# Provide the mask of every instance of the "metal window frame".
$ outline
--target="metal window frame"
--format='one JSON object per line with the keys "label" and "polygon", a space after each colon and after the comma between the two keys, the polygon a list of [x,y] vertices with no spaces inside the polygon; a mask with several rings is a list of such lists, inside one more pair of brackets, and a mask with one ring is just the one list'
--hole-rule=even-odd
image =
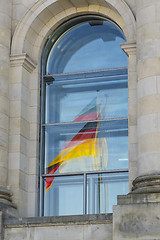
{"label": "metal window frame", "polygon": [[[40,133],[40,204],[39,215],[42,216],[44,215],[44,191],[43,193],[44,185],[44,178],[51,177],[73,176],[79,175],[83,175],[84,179],[83,188],[83,214],[86,214],[87,212],[87,175],[90,174],[117,173],[124,173],[128,172],[128,169],[121,169],[98,171],[75,172],[70,173],[52,174],[43,174],[43,167],[42,165],[43,161],[42,157],[43,157],[43,132],[45,127],[50,126],[61,126],[69,124],[85,123],[90,122],[111,122],[119,120],[127,120],[129,119],[125,117],[119,118],[115,118],[99,120],[87,121],[80,122],[76,122],[52,123],[43,123],[44,111],[44,105],[45,101],[44,97],[44,86],[46,83],[46,74],[44,77],[42,74],[42,80],[41,99],[41,114]],[[128,68],[123,68],[122,71],[125,71],[125,74],[123,75],[127,76],[126,71],[126,69]],[[113,71],[109,69],[105,71]],[[94,71],[98,73],[100,71]],[[47,77],[50,78],[50,76]]]}
{"label": "metal window frame", "polygon": [[43,180],[48,177],[60,177],[77,176],[83,176],[83,214],[87,214],[87,179],[88,175],[97,174],[99,175],[102,174],[124,173],[128,173],[128,169],[120,169],[116,170],[110,170],[96,171],[92,171],[78,172],[64,173],[56,174],[58,173],[54,174],[42,174],[42,178]]}
{"label": "metal window frame", "polygon": [[[50,75],[46,75],[45,71],[46,63],[47,56],[46,53],[50,52],[51,48],[50,46],[52,37],[50,35],[43,50],[41,60],[41,74],[40,79],[41,77],[40,96],[40,124],[39,133],[40,131],[39,138],[40,142],[39,143],[39,159],[40,157],[39,170],[39,216],[43,216],[44,214],[44,195],[43,191],[44,187],[43,179],[49,176],[49,177],[56,176],[54,177],[65,176],[70,176],[83,175],[84,177],[84,181],[83,185],[84,190],[83,203],[84,204],[83,209],[84,214],[88,213],[87,212],[87,175],[89,174],[118,173],[128,173],[128,169],[111,170],[99,171],[74,172],[65,174],[43,174],[43,165],[42,167],[43,159],[43,128],[47,126],[59,125],[68,124],[66,123],[62,123],[44,124],[43,121],[45,109],[44,108],[45,98],[44,94],[45,90],[44,86],[46,82],[51,83],[55,80],[54,77],[65,77],[70,74],[73,77],[79,73],[60,74]],[[109,21],[117,25],[117,24],[103,16],[99,15],[95,15],[93,14],[91,15],[87,15],[79,16],[68,21],[59,26],[59,27],[52,35],[56,35],[58,36],[56,40],[57,42],[57,40],[62,33],[66,30],[66,26],[70,26],[84,21],[88,19],[100,19]],[[88,76],[86,75],[91,72],[97,73],[101,73],[103,79],[103,72],[111,72],[111,70],[116,71],[114,70],[119,70],[122,74],[126,76],[127,74],[127,69],[129,68],[118,68],[116,69],[107,69],[95,71],[82,72],[79,74],[84,74],[84,76]],[[120,118],[118,119],[112,119],[100,120],[103,121],[110,121],[127,119],[129,118]],[[52,47],[53,45],[55,43],[52,43]],[[63,29],[63,31],[61,30],[59,29]]]}

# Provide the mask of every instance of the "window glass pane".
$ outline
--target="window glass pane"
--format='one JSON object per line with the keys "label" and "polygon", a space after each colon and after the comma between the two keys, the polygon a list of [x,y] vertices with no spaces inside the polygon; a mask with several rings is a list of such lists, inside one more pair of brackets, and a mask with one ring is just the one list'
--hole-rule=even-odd
{"label": "window glass pane", "polygon": [[101,73],[91,73],[86,76],[84,74],[80,74],[75,76],[68,76],[68,78],[62,77],[55,77],[55,81],[51,84],[46,83],[46,115],[45,119],[46,123],[63,122],[72,122],[92,120],[101,119],[117,118],[128,117],[128,95],[127,76],[126,69],[123,69],[115,71],[110,71],[110,75],[108,77],[108,71]]}
{"label": "window glass pane", "polygon": [[84,71],[105,69],[121,67],[127,67],[127,57],[121,48],[120,43],[125,41],[124,37],[121,31],[115,24],[108,21],[98,20],[94,20],[96,19],[81,23],[73,27],[65,32],[55,43],[49,55],[47,63],[47,74],[78,72]]}
{"label": "window glass pane", "polygon": [[117,195],[127,194],[128,192],[128,173],[105,173],[101,174],[88,174],[87,177],[87,214],[93,214],[106,213],[111,213],[112,211],[112,207],[117,204]]}
{"label": "window glass pane", "polygon": [[67,124],[52,126],[47,126],[45,132],[45,169],[46,173],[61,173],[72,172],[100,170],[117,169],[124,169],[128,168],[128,130],[127,132],[128,125],[127,118],[122,120],[109,121],[101,122],[93,122],[74,124]]}
{"label": "window glass pane", "polygon": [[[127,64],[127,57],[120,47],[120,43],[125,41],[123,34],[117,25],[99,16],[86,16],[81,18],[73,19],[72,24],[70,20],[56,30],[44,49],[44,63],[42,72],[44,72],[42,84],[42,90],[41,94],[42,98],[41,111],[41,154],[41,176],[43,180],[41,196],[43,213],[46,216],[73,215],[83,214],[84,208],[84,202],[87,203],[87,214],[95,214],[112,212],[112,205],[116,203],[117,194],[124,194],[128,193],[128,173],[126,173],[128,166],[128,87]],[[87,195],[84,187],[87,187]]]}
{"label": "window glass pane", "polygon": [[[50,216],[71,215],[78,215],[83,214],[83,176],[69,176],[65,177],[56,177],[52,178],[53,181],[48,192],[44,191],[44,216]],[[51,178],[46,178],[44,181],[45,188],[44,189],[46,189],[46,184],[50,179]]]}

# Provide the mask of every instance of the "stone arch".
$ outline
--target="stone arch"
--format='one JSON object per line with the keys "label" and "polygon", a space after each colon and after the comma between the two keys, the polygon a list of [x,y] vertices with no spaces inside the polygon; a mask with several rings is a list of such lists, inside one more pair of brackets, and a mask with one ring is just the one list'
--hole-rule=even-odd
{"label": "stone arch", "polygon": [[101,5],[97,4],[90,4],[90,0],[83,1],[82,2],[63,0],[49,0],[45,1],[41,0],[36,2],[33,6],[26,14],[18,25],[13,36],[11,50],[11,55],[26,53],[30,56],[35,60],[39,60],[39,52],[47,38],[56,27],[63,22],[69,18],[82,14],[94,13],[102,15],[108,17],[114,21],[120,26],[123,31],[128,42],[135,42],[135,19],[131,10],[126,3],[122,0],[105,0],[101,1]]}
{"label": "stone arch", "polygon": [[[131,43],[135,42],[136,27],[135,26],[135,19],[131,10],[125,2],[124,0],[97,0],[97,3],[93,4],[93,0],[85,0],[81,1],[71,0],[38,0],[28,11],[17,26],[12,39],[10,65],[11,66],[10,75],[11,78],[10,91],[14,91],[16,84],[18,84],[19,94],[21,97],[21,101],[16,101],[15,106],[20,110],[19,115],[20,117],[19,132],[24,132],[22,128],[24,120],[27,125],[29,130],[24,133],[28,136],[25,138],[27,146],[30,146],[30,151],[25,150],[25,156],[28,161],[25,161],[27,172],[23,178],[28,184],[23,192],[20,185],[13,188],[14,197],[17,205],[22,216],[37,216],[37,203],[38,199],[37,188],[37,178],[39,154],[39,146],[38,131],[39,127],[40,85],[40,62],[42,50],[46,41],[52,33],[55,28],[68,19],[78,15],[86,14],[90,13],[104,16],[116,22],[124,32],[127,42]],[[28,202],[26,202],[26,207],[25,209],[20,205],[24,198],[24,193],[28,198]],[[136,59],[134,54],[134,57],[129,58],[130,66],[135,67]],[[24,160],[19,153],[19,158],[16,159],[20,166],[24,166]],[[21,169],[15,169],[19,174],[16,175],[16,181],[20,183]],[[15,132],[14,125],[9,128],[13,130],[12,139],[17,138],[17,132]],[[133,46],[125,46],[123,44],[123,49],[132,52]],[[18,136],[19,142],[24,142],[24,137],[19,134]],[[132,97],[130,101],[136,105],[136,101]],[[12,182],[14,182],[11,174],[10,183],[12,189]],[[136,82],[136,78],[131,76],[130,77],[132,81]],[[31,201],[32,203],[32,207],[28,206]],[[19,151],[24,155],[23,149]],[[31,165],[35,166],[34,168],[28,167]],[[136,97],[136,88],[134,92]]]}

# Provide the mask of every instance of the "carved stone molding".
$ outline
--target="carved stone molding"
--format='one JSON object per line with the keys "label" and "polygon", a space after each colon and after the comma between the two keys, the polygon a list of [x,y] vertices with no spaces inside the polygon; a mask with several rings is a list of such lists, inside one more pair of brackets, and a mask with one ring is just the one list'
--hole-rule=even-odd
{"label": "carved stone molding", "polygon": [[127,43],[122,43],[120,44],[123,51],[126,53],[128,57],[131,55],[136,55],[136,43],[134,42],[125,42]]}
{"label": "carved stone molding", "polygon": [[137,177],[133,182],[132,192],[135,193],[160,193],[160,173],[154,173],[156,174],[151,174]]}
{"label": "carved stone molding", "polygon": [[10,63],[11,67],[23,66],[27,71],[31,73],[36,67],[37,64],[25,53],[21,54],[11,55],[10,58]]}
{"label": "carved stone molding", "polygon": [[8,217],[16,217],[17,215],[16,209],[17,210],[16,206],[12,201],[12,195],[11,191],[7,189],[4,187],[0,186],[0,211],[3,212],[4,216],[6,217],[10,216]]}

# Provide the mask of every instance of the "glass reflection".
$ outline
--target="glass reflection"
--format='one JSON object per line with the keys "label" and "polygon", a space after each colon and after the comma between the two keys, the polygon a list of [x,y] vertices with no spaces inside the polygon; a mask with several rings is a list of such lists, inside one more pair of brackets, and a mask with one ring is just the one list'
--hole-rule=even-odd
{"label": "glass reflection", "polygon": [[58,126],[49,126],[45,128],[45,170],[47,174],[73,172],[90,171],[128,168],[128,124],[127,119],[123,119],[125,120],[120,120],[104,122],[93,122],[85,123],[65,124]]}
{"label": "glass reflection", "polygon": [[120,44],[125,41],[124,37],[120,29],[115,24],[108,21],[102,20],[94,19],[89,21],[78,24],[65,32],[55,43],[49,55],[47,63],[47,74],[63,73],[76,72],[105,69],[123,67],[127,67],[127,58],[125,54],[121,49]]}
{"label": "glass reflection", "polygon": [[[52,216],[75,215],[79,215],[83,214],[84,205],[84,175],[78,175],[76,176],[72,176],[54,177],[53,182],[51,186],[49,191],[44,191],[44,216]],[[128,194],[128,173],[100,173],[98,174],[87,174],[87,180],[86,184],[87,190],[87,194],[85,198],[87,205],[86,214],[94,214],[111,213],[113,205],[117,205],[117,195]],[[46,182],[48,181],[48,177],[44,182],[45,190],[46,188]]]}
{"label": "glass reflection", "polygon": [[104,173],[102,174],[88,174],[87,177],[87,214],[91,214],[110,213],[112,212],[112,207],[117,204],[117,195],[127,194],[128,192],[128,173],[110,173],[106,174]]}
{"label": "glass reflection", "polygon": [[[127,57],[120,47],[120,43],[125,41],[124,37],[120,29],[112,22],[92,16],[92,20],[88,15],[80,24],[78,20],[75,25],[66,28],[63,34],[56,32],[51,39],[46,51],[45,56],[47,59],[43,86],[44,108],[42,123],[43,138],[41,139],[42,151],[41,161],[42,165],[43,191],[43,208],[44,216],[75,215],[84,213],[84,204],[87,203],[87,214],[95,214],[112,212],[112,205],[116,203],[116,196],[119,194],[126,194],[128,191],[128,173],[124,173],[128,167],[128,93],[127,66]],[[107,173],[97,173],[101,171],[107,171]],[[88,189],[86,194],[84,186]]]}
{"label": "glass reflection", "polygon": [[67,177],[54,177],[54,179],[49,191],[46,191],[46,181],[49,179],[44,180],[44,186],[45,184],[44,193],[44,216],[53,216],[74,215],[78,215],[83,214],[83,176],[69,176]]}
{"label": "glass reflection", "polygon": [[[127,73],[123,74],[124,69],[110,72],[110,76],[107,76],[108,72],[103,72],[103,76],[96,76],[96,73],[90,73],[87,78],[83,74],[78,75],[79,79],[71,79],[74,77],[69,75],[67,80],[62,78],[55,78],[52,84],[46,84],[46,104],[45,119],[46,123],[71,122],[92,120],[96,120],[98,118],[102,120],[103,119],[128,117],[128,98]],[[85,117],[79,117],[85,114]]]}

